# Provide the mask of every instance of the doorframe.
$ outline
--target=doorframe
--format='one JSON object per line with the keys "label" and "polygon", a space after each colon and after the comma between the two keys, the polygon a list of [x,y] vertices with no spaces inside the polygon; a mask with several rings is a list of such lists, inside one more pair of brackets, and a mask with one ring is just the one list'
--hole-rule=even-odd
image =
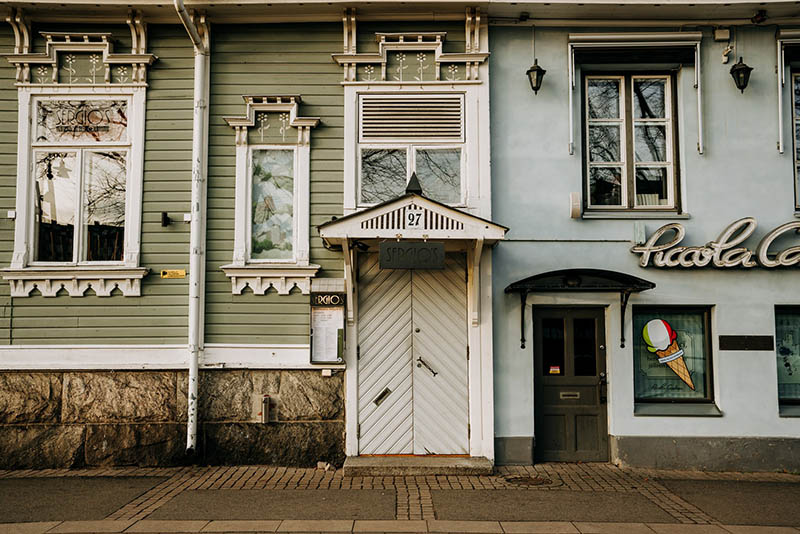
{"label": "doorframe", "polygon": [[[467,338],[469,354],[467,378],[470,434],[469,439],[469,456],[474,457],[484,457],[494,462],[494,404],[492,314],[492,247],[485,247],[480,255],[475,254],[474,240],[468,240],[467,245]],[[358,362],[356,350],[358,342],[358,283],[353,281],[353,297],[352,302],[354,321],[346,326],[345,365],[345,452],[347,456],[359,456],[358,421]],[[352,249],[352,265],[357,266],[357,251]],[[478,293],[471,290],[478,281]]]}
{"label": "doorframe", "polygon": [[[554,294],[543,295],[539,294],[529,294],[524,306],[531,306],[530,320],[525,326],[526,333],[529,333],[532,349],[532,383],[535,391],[536,385],[536,357],[535,353],[536,343],[535,337],[536,333],[534,313],[536,308],[563,309],[596,309],[602,313],[606,351],[604,356],[607,384],[605,409],[606,413],[606,428],[608,444],[608,458],[611,459],[611,397],[611,385],[610,371],[611,367],[610,356],[612,352],[609,340],[610,329],[613,316],[609,315],[615,303],[607,301],[602,302],[607,295],[599,294],[598,298],[592,298],[590,294],[583,294],[587,302],[577,301]],[[535,454],[536,426],[536,392],[533,391],[532,399],[534,404],[531,411],[534,442],[534,456]]]}

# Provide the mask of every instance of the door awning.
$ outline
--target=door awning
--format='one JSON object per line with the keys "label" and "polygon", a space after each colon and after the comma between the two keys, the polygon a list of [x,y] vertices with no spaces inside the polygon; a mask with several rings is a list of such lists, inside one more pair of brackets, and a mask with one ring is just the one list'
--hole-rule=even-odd
{"label": "door awning", "polygon": [[412,175],[405,194],[355,213],[318,225],[320,236],[328,245],[341,245],[348,239],[405,239],[428,240],[481,240],[486,244],[492,244],[503,239],[508,228],[425,197],[415,175]]}
{"label": "door awning", "polygon": [[[317,226],[325,247],[338,246],[342,249],[345,265],[345,284],[347,292],[347,318],[350,325],[354,321],[352,301],[353,297],[354,263],[353,248],[369,250],[368,241],[399,240],[434,241],[471,241],[469,248],[470,270],[477,274],[484,245],[491,245],[504,238],[508,228],[425,197],[415,174],[411,175],[405,194],[355,213],[329,221]],[[479,276],[473,274],[471,290],[476,303],[473,309],[472,325],[477,325],[479,320],[478,296],[479,292]]]}
{"label": "door awning", "polygon": [[521,348],[525,348],[525,305],[528,293],[559,292],[619,292],[621,308],[621,348],[625,347],[624,329],[627,304],[631,293],[636,293],[655,288],[655,283],[624,273],[598,269],[578,268],[554,271],[538,274],[513,283],[505,288],[505,293],[519,293],[522,305],[521,310]]}

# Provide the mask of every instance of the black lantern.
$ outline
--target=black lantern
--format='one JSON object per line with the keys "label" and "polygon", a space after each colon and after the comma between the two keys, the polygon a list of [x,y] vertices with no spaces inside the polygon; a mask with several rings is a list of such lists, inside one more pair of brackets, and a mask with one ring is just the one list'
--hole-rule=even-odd
{"label": "black lantern", "polygon": [[743,63],[741,56],[738,62],[730,68],[730,73],[734,80],[736,86],[742,93],[748,84],[751,72],[754,69]]}
{"label": "black lantern", "polygon": [[535,94],[538,94],[538,91],[541,87],[542,81],[545,74],[546,70],[542,68],[538,65],[538,61],[536,58],[533,65],[528,69],[526,73],[529,78],[530,83],[531,87]]}

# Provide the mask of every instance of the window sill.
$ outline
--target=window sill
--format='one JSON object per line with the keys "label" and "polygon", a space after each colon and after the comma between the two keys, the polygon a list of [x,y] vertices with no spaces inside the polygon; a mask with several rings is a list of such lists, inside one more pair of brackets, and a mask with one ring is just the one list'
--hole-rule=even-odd
{"label": "window sill", "polygon": [[681,219],[690,219],[691,215],[687,213],[668,212],[638,211],[626,211],[622,212],[608,211],[594,211],[588,212],[586,211],[582,213],[581,218],[586,219],[619,219],[628,220],[651,219],[662,219],[666,220]]}
{"label": "window sill", "polygon": [[683,417],[687,416],[694,417],[721,417],[723,414],[714,403],[705,403],[701,404],[687,403],[635,403],[634,412],[634,416],[676,416]]}
{"label": "window sill", "polygon": [[28,267],[20,269],[10,268],[2,269],[3,278],[9,281],[11,289],[10,297],[29,297],[36,288],[44,297],[55,297],[63,288],[72,297],[83,297],[87,290],[91,289],[99,297],[110,297],[115,289],[119,289],[123,296],[141,296],[141,279],[148,274],[149,269],[141,267],[107,266],[87,266],[76,267]]}
{"label": "window sill", "polygon": [[779,407],[779,417],[800,417],[800,404],[780,404]]}
{"label": "window sill", "polygon": [[271,286],[281,295],[288,295],[295,286],[304,294],[309,294],[311,289],[311,280],[321,267],[315,264],[304,265],[286,264],[252,264],[241,266],[229,265],[220,266],[227,277],[231,279],[233,294],[241,294],[247,286],[257,295],[265,295]]}

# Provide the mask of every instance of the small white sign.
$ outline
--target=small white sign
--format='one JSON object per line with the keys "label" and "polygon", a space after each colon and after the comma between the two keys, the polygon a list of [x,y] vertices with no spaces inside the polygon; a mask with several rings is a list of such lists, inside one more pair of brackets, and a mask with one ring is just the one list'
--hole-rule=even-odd
{"label": "small white sign", "polygon": [[313,307],[311,311],[311,323],[313,335],[312,340],[312,353],[311,358],[313,363],[321,363],[326,362],[339,363],[338,344],[338,340],[339,330],[343,328],[344,320],[344,307]]}
{"label": "small white sign", "polygon": [[423,228],[424,216],[424,210],[420,208],[413,206],[409,206],[405,211],[405,217],[406,229],[419,229]]}

